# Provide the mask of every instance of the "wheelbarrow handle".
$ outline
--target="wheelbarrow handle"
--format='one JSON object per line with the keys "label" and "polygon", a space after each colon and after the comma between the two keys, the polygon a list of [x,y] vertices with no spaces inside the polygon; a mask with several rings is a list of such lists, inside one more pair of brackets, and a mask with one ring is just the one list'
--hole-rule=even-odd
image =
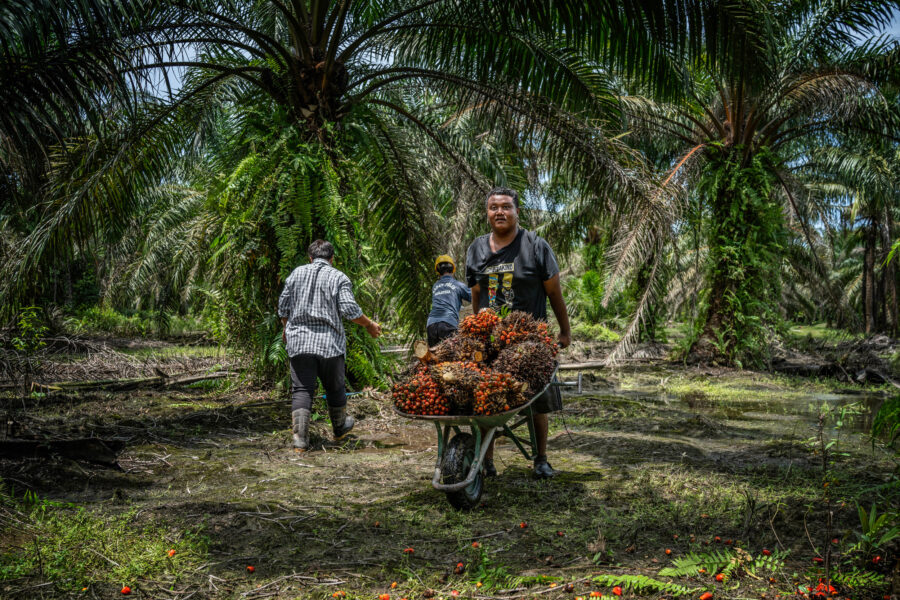
{"label": "wheelbarrow handle", "polygon": [[577,393],[581,394],[583,390],[583,373],[579,372],[575,381],[551,381],[549,385],[551,386],[560,388],[565,387],[573,387],[577,389]]}

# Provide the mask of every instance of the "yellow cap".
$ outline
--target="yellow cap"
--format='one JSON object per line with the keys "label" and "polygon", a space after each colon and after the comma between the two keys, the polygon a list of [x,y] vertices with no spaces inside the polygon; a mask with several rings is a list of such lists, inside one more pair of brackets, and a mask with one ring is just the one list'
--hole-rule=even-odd
{"label": "yellow cap", "polygon": [[455,273],[456,266],[454,261],[452,257],[448,255],[441,255],[436,258],[434,266],[436,273],[439,264],[444,263],[450,263],[453,267],[452,273]]}

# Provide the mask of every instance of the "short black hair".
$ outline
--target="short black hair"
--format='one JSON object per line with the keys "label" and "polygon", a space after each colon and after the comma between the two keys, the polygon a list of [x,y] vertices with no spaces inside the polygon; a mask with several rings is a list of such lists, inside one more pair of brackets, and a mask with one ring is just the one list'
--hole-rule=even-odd
{"label": "short black hair", "polygon": [[495,187],[487,194],[486,199],[486,204],[492,196],[508,196],[512,198],[514,202],[516,209],[520,208],[519,207],[519,202],[518,195],[516,191],[509,188],[503,187]]}
{"label": "short black hair", "polygon": [[310,244],[307,254],[310,259],[315,259],[320,258],[328,260],[332,259],[334,255],[334,249],[331,243],[324,240],[318,239]]}
{"label": "short black hair", "polygon": [[443,262],[438,264],[437,269],[438,275],[442,275],[454,272],[454,268],[453,264],[447,262]]}

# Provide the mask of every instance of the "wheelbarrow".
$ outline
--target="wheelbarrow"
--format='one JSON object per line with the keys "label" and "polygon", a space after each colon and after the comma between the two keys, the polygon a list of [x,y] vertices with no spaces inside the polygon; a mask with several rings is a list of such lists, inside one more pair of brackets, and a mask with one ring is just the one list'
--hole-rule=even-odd
{"label": "wheelbarrow", "polygon": [[[530,398],[528,402],[511,410],[491,415],[416,415],[402,412],[395,408],[396,412],[408,418],[431,421],[437,430],[438,453],[432,483],[435,489],[446,493],[448,501],[457,509],[468,510],[478,505],[484,490],[482,467],[485,455],[492,440],[496,437],[508,437],[528,461],[536,457],[537,444],[533,418],[533,403],[551,386],[577,386],[580,392],[582,380],[580,374],[576,382],[556,382],[557,365],[549,383]],[[517,435],[515,430],[527,425],[528,437]]]}

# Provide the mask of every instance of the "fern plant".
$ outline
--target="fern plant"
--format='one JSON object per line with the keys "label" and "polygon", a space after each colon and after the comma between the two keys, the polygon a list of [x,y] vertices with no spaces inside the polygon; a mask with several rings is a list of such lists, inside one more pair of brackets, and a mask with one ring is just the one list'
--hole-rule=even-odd
{"label": "fern plant", "polygon": [[832,581],[842,588],[846,588],[850,590],[856,590],[880,587],[886,585],[886,579],[883,575],[869,571],[854,568],[845,572],[837,572],[832,574]]}
{"label": "fern plant", "polygon": [[690,553],[684,557],[673,559],[673,567],[666,567],[659,572],[659,576],[670,577],[682,577],[696,575],[702,570],[711,574],[716,573],[722,573],[725,581],[744,572],[756,576],[765,573],[775,573],[784,567],[784,560],[786,553],[777,551],[767,556],[761,554],[754,557],[739,547],[733,550],[716,550],[704,553]]}
{"label": "fern plant", "polygon": [[683,557],[672,559],[673,567],[663,568],[659,573],[660,576],[669,577],[680,577],[696,575],[702,569],[709,573],[717,573],[731,563],[733,556],[733,552],[722,550],[714,550],[714,551],[703,553],[690,553]]}
{"label": "fern plant", "polygon": [[619,586],[626,590],[631,590],[637,593],[643,593],[650,592],[667,594],[678,597],[693,594],[703,588],[695,587],[690,588],[682,585],[669,582],[662,581],[641,575],[600,575],[593,578],[594,583],[601,586]]}

